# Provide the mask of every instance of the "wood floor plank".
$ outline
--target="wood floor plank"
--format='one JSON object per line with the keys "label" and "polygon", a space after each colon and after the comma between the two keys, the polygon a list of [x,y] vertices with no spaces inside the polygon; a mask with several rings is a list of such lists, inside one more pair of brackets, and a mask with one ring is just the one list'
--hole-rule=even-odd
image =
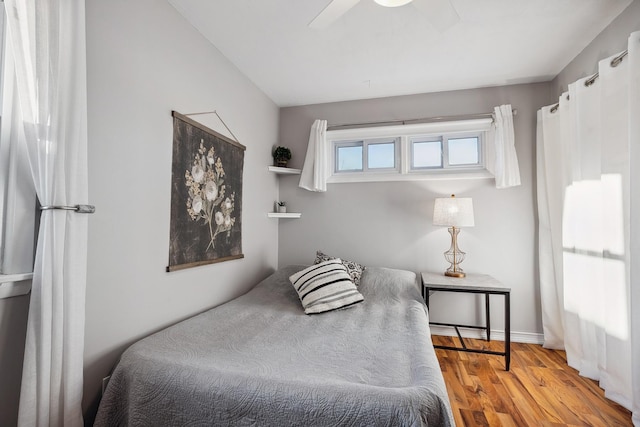
{"label": "wood floor plank", "polygon": [[510,414],[502,413],[498,413],[497,416],[500,421],[502,426],[505,427],[516,427],[522,424],[517,424],[511,416]]}
{"label": "wood floor plank", "polygon": [[489,398],[496,413],[508,413],[509,409],[504,400],[496,385],[501,384],[499,378],[495,373],[488,362],[489,361],[485,361],[483,368],[478,375],[478,380],[482,384],[487,397]]}
{"label": "wood floor plank", "polygon": [[[472,378],[474,385],[470,389],[477,400],[478,400],[480,408],[484,413],[486,411],[495,413],[496,412],[495,408],[493,404],[493,400],[488,395],[483,383],[481,381],[477,376],[473,376]],[[491,387],[490,383],[487,387]]]}
{"label": "wood floor plank", "polygon": [[505,372],[501,377],[503,382],[512,398],[516,403],[516,408],[523,416],[527,422],[527,425],[535,425],[536,422],[543,421],[555,421],[555,419],[550,417],[548,413],[538,403],[526,388],[521,379],[526,380],[526,376],[522,376],[518,367],[513,367],[511,372]]}
{"label": "wood floor plank", "polygon": [[494,427],[500,427],[503,425],[501,421],[497,412],[485,411],[484,414],[489,426]]}
{"label": "wood floor plank", "polygon": [[565,359],[558,354],[557,352],[553,351],[549,351],[545,349],[541,346],[531,346],[532,352],[536,355],[537,359],[541,361],[545,367],[549,368],[562,369],[566,368],[567,364]]}
{"label": "wood floor plank", "polygon": [[[614,426],[627,427],[632,425],[630,411],[604,397],[604,393],[595,381],[579,376],[576,370],[567,365],[566,356],[563,351],[545,349],[538,345],[517,343],[512,343],[511,362],[511,372],[504,371],[504,357],[437,349],[436,353],[441,365],[457,426],[503,426],[507,427],[538,426]],[[502,351],[503,342],[465,339],[465,346]],[[431,336],[435,345],[460,345],[450,337]]]}
{"label": "wood floor plank", "polygon": [[[495,384],[496,391],[501,397],[503,404],[502,408],[504,412],[498,415],[509,415],[509,418],[518,426],[526,426],[527,424],[526,420],[517,407],[515,401],[511,397],[509,393],[502,382],[499,384]],[[503,417],[501,417],[502,422],[504,423]]]}
{"label": "wood floor plank", "polygon": [[[587,402],[582,393],[572,382],[567,388],[567,383],[561,379],[564,374],[563,369],[547,369],[531,368],[532,375],[540,378],[540,383],[544,393],[548,400],[552,402],[557,409],[563,413],[562,419],[567,422],[579,425],[589,423],[583,414],[588,414],[594,410]],[[598,399],[596,405],[602,401],[602,399]]]}
{"label": "wood floor plank", "polygon": [[463,425],[474,426],[482,426],[491,427],[483,412],[481,411],[477,411],[466,409],[461,409],[460,412],[462,415]]}
{"label": "wood floor plank", "polygon": [[566,401],[571,399],[564,399],[562,397],[573,396],[573,393],[559,393],[549,389],[547,385],[556,370],[551,370],[547,368],[541,368],[538,365],[525,368],[521,376],[526,376],[526,380],[523,383],[527,390],[547,415],[548,419],[553,422],[563,421],[570,424],[577,423],[582,423],[579,417],[566,405]]}

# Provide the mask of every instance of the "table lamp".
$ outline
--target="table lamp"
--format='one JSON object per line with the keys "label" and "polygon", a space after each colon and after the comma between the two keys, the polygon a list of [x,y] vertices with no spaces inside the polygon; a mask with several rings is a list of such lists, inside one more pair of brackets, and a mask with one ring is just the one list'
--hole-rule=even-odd
{"label": "table lamp", "polygon": [[450,263],[450,266],[444,274],[447,276],[460,278],[465,277],[465,274],[459,265],[465,258],[465,253],[458,248],[457,239],[459,232],[459,227],[465,227],[474,226],[474,219],[472,198],[457,198],[452,194],[450,198],[436,198],[434,206],[433,224],[440,226],[447,226],[448,230],[451,235],[451,246],[448,251],[444,252],[445,259]]}

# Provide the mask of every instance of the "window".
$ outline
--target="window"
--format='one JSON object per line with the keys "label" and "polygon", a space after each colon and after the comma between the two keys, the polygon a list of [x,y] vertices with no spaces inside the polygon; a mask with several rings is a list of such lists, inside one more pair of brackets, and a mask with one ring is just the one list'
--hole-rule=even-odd
{"label": "window", "polygon": [[399,138],[388,139],[384,139],[378,139],[354,141],[336,141],[335,146],[335,162],[334,173],[378,171],[397,170],[397,152],[399,144]]}
{"label": "window", "polygon": [[492,121],[487,119],[399,126],[389,126],[328,131],[327,138],[331,145],[333,153],[332,174],[328,182],[349,182],[436,179],[464,177],[469,178],[488,178],[492,176],[485,168],[485,135],[490,128]]}
{"label": "window", "polygon": [[437,168],[441,168],[443,164],[443,143],[441,140],[431,141],[425,141],[417,140],[412,142],[411,168],[414,170],[420,169]]}
{"label": "window", "polygon": [[4,7],[0,15],[0,182],[0,299],[26,294],[30,289],[33,265],[35,230],[36,220],[36,197],[25,147],[19,142],[23,134],[18,125],[19,121],[15,116],[17,101],[13,95],[15,85],[14,78],[14,64],[7,48],[6,28],[4,30]]}
{"label": "window", "polygon": [[482,139],[480,134],[458,137],[444,135],[435,140],[426,138],[411,138],[411,170],[438,169],[471,168],[482,168],[483,164],[481,156],[482,144]]}
{"label": "window", "polygon": [[363,142],[347,143],[342,143],[336,146],[336,172],[363,171]]}
{"label": "window", "polygon": [[448,164],[452,166],[479,165],[480,163],[480,139],[477,135],[472,137],[460,138],[448,138]]}
{"label": "window", "polygon": [[395,154],[395,140],[390,142],[378,142],[372,143],[367,146],[367,161],[368,169],[393,169],[396,167]]}

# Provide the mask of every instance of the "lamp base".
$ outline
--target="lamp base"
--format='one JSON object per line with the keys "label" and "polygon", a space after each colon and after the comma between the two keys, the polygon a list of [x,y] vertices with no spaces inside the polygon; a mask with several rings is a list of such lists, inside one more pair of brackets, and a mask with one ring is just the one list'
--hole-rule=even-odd
{"label": "lamp base", "polygon": [[450,227],[448,230],[451,236],[451,246],[448,251],[444,253],[446,261],[450,263],[450,267],[444,272],[445,276],[459,278],[463,278],[466,276],[462,269],[459,265],[465,258],[466,253],[462,251],[458,248],[457,241],[457,237],[459,233],[460,229],[455,227]]}
{"label": "lamp base", "polygon": [[456,271],[458,272],[451,271],[447,271],[443,274],[446,276],[451,277],[462,278],[466,277],[466,274],[464,272]]}

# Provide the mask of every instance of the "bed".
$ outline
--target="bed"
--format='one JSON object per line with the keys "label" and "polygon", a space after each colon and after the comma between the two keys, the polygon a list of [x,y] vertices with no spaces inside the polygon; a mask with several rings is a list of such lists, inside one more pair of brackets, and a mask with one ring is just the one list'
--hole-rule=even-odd
{"label": "bed", "polygon": [[124,352],[113,372],[100,404],[95,426],[147,425],[151,426],[224,425],[249,426],[453,426],[454,422],[442,374],[431,342],[426,309],[421,297],[414,273],[401,270],[368,267],[364,272],[358,288],[365,300],[349,308],[315,315],[305,315],[298,296],[287,278],[306,266],[290,266],[280,269],[242,296],[138,341]]}

